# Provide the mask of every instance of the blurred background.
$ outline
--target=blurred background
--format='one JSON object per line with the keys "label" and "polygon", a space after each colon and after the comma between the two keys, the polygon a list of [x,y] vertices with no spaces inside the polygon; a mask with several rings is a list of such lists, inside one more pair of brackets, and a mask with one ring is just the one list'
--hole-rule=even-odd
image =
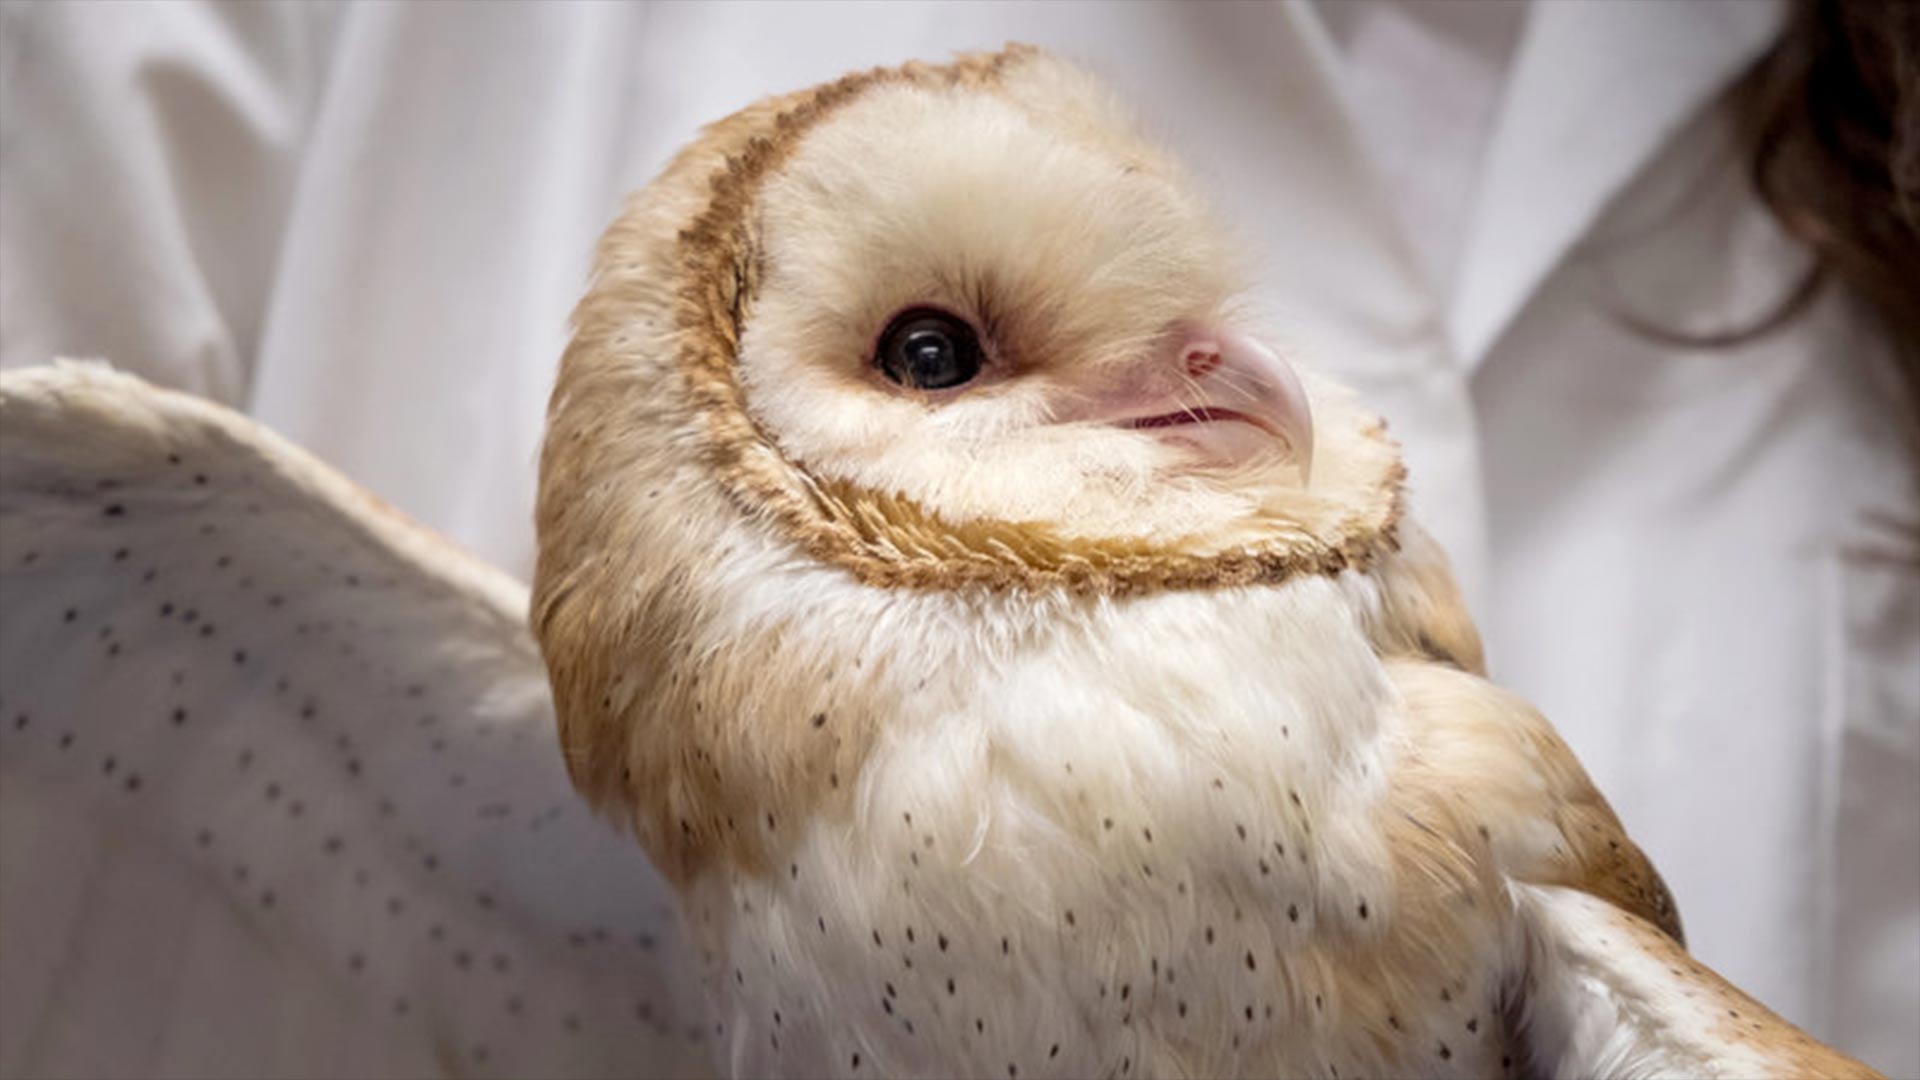
{"label": "blurred background", "polygon": [[1920,1075],[1920,591],[1914,380],[1920,260],[1920,21],[1908,5],[1733,2],[862,3],[6,3],[0,5],[0,365],[85,355],[248,411],[424,522],[524,578],[531,568],[534,473],[546,397],[599,230],[698,128],[754,100],[861,68],[1028,40],[1099,72],[1191,169],[1247,252],[1255,297],[1295,357],[1357,386],[1407,447],[1416,510],[1450,550],[1488,642],[1493,675],[1543,707],[1674,887],[1696,954],[1784,1015],[1895,1076]]}

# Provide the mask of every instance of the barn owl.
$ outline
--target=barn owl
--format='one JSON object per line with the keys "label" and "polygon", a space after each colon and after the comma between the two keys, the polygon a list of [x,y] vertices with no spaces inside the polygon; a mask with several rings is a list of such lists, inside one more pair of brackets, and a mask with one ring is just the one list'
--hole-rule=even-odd
{"label": "barn owl", "polygon": [[712,127],[639,196],[606,236],[553,397],[542,470],[532,622],[551,674],[567,767],[583,793],[629,825],[679,893],[714,1008],[722,1065],[735,1076],[1872,1075],[1869,1069],[1817,1044],[1688,957],[1669,892],[1544,719],[1484,678],[1480,646],[1441,555],[1406,514],[1401,461],[1382,424],[1343,391],[1261,342],[1232,250],[1177,168],[1087,75],[1036,50],[866,73],[752,107]]}
{"label": "barn owl", "polygon": [[[607,234],[550,407],[533,591],[466,556],[244,417],[88,363],[0,374],[0,867],[5,909],[0,1072],[383,1075],[1090,1076],[1865,1075],[1687,957],[1667,890],[1542,717],[1484,679],[1479,644],[1436,548],[1407,516],[1401,459],[1378,418],[1280,348],[1247,307],[1235,255],[1179,171],[1088,76],[1033,49],[857,75],[723,119],[671,163]],[[595,825],[567,780],[640,843]]]}

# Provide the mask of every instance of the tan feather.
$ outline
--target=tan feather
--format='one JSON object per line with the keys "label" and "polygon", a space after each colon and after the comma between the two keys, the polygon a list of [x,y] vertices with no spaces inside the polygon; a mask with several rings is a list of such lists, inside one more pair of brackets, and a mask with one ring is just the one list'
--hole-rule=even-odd
{"label": "tan feather", "polygon": [[[1312,477],[1270,466],[1184,474],[1130,433],[1086,431],[1115,461],[1045,436],[1048,391],[1076,372],[1138,360],[1176,319],[1228,318],[1237,289],[1223,249],[1170,160],[1130,132],[1124,111],[1088,77],[1032,48],[873,72],[755,105],[707,129],[608,230],[554,393],[542,470],[534,612],[575,784],[624,820],[681,890],[738,1072],[1061,1075],[1476,1074],[1527,1067],[1576,1073],[1732,1062],[1846,1074],[1855,1064],[1806,1047],[1769,1013],[1762,1030],[1705,1031],[1696,1013],[1605,1013],[1605,1046],[1582,1041],[1601,1007],[1555,979],[1583,963],[1585,935],[1609,920],[1680,934],[1667,890],[1544,719],[1483,680],[1482,648],[1439,549],[1404,516],[1403,468],[1383,425],[1336,387],[1305,378],[1314,416]],[[862,350],[900,302],[968,305],[1000,349],[1001,382],[940,401],[876,383]],[[1602,970],[1626,994],[1640,971]],[[947,142],[970,152],[922,167]]]}

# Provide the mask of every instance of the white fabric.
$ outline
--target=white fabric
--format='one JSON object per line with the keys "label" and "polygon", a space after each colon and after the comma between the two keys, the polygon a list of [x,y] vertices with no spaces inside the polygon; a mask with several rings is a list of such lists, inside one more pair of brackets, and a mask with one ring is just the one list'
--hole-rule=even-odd
{"label": "white fabric", "polygon": [[1443,3],[1405,3],[1398,0],[1319,0],[1315,5],[1341,53],[1345,92],[1359,135],[1391,193],[1398,220],[1412,242],[1437,294],[1449,297],[1476,179],[1529,5],[1508,0],[1453,0]]}
{"label": "white fabric", "polygon": [[[117,354],[159,379],[235,400],[407,510],[518,573],[530,564],[533,469],[546,391],[597,231],[695,127],[767,93],[805,86],[852,68],[1028,39],[1080,59],[1108,78],[1197,173],[1256,260],[1260,291],[1303,356],[1361,389],[1408,447],[1417,509],[1455,556],[1501,679],[1543,705],[1673,884],[1698,955],[1781,1011],[1897,1075],[1920,1073],[1920,1003],[1919,624],[1912,572],[1856,554],[1875,543],[1869,513],[1920,517],[1889,398],[1870,377],[1887,346],[1865,315],[1836,296],[1766,341],[1729,350],[1688,350],[1626,331],[1620,313],[1681,329],[1723,329],[1766,309],[1802,264],[1746,190],[1718,96],[1777,30],[1775,4],[1554,3],[1529,11],[1510,54],[1436,97],[1422,124],[1457,123],[1460,153],[1417,208],[1418,155],[1390,161],[1366,136],[1394,97],[1350,98],[1354,86],[1408,86],[1398,73],[1352,69],[1404,56],[1351,47],[1306,4],[592,4],[1,8],[0,363],[34,363],[57,351]],[[1427,229],[1418,220],[1458,204],[1458,219]]]}

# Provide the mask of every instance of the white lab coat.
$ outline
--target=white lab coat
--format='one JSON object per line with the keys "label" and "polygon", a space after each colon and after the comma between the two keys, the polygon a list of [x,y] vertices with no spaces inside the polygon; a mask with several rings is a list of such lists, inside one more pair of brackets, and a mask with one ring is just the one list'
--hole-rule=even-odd
{"label": "white lab coat", "polygon": [[1913,475],[1883,381],[1886,341],[1863,311],[1835,294],[1768,339],[1724,351],[1680,348],[1628,330],[1624,316],[1687,331],[1720,330],[1752,318],[1789,290],[1804,262],[1747,191],[1720,95],[1777,31],[1774,5],[1551,3],[1528,13],[1463,216],[1459,265],[1444,289],[1423,269],[1357,132],[1336,46],[1315,8],[1294,4],[658,4],[1,8],[0,359],[13,366],[61,354],[105,355],[153,379],[241,404],[414,515],[522,574],[530,564],[533,478],[545,396],[598,230],[698,126],[759,98],[862,67],[1027,39],[1080,59],[1111,81],[1190,165],[1257,261],[1259,293],[1301,356],[1360,388],[1407,446],[1417,511],[1449,547],[1488,640],[1494,675],[1543,706],[1675,888],[1697,955],[1792,1019],[1898,1076],[1920,1068],[1920,585],[1869,519],[1920,519]]}

